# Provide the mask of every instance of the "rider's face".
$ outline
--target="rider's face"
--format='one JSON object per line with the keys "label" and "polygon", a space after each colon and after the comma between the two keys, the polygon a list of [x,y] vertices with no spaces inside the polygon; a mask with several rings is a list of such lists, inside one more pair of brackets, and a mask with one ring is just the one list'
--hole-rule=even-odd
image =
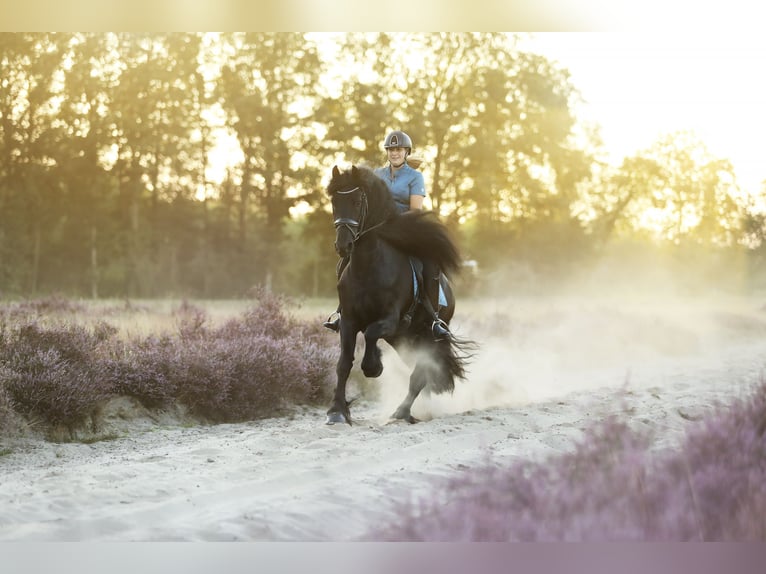
{"label": "rider's face", "polygon": [[405,148],[401,147],[393,147],[387,149],[387,153],[389,161],[394,167],[400,167],[404,162],[406,158],[406,152]]}

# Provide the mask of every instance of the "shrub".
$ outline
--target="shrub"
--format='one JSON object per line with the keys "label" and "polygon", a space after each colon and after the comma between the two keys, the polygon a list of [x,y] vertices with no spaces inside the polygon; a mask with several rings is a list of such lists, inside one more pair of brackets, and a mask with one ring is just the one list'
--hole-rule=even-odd
{"label": "shrub", "polygon": [[668,474],[687,478],[695,514],[695,536],[705,540],[751,540],[766,541],[766,381],[762,381],[749,399],[738,401],[705,420],[691,430],[682,453],[669,462]]}
{"label": "shrub", "polygon": [[49,427],[64,427],[71,432],[96,418],[104,401],[114,396],[132,396],[148,408],[166,408],[175,402],[187,406],[191,414],[215,422],[233,422],[274,415],[279,409],[292,404],[311,404],[329,399],[337,351],[333,342],[317,325],[302,324],[285,311],[283,298],[259,292],[260,305],[217,328],[210,328],[205,312],[185,302],[176,310],[177,334],[121,340],[114,336],[118,330],[105,323],[98,323],[90,329],[70,324],[43,327],[37,322],[28,320],[12,325],[0,320],[0,414],[11,410]]}
{"label": "shrub", "polygon": [[0,344],[0,386],[9,398],[14,410],[30,420],[39,420],[51,427],[63,427],[72,432],[91,418],[98,407],[111,393],[111,389],[103,384],[99,375],[97,351],[99,345],[113,334],[114,330],[100,323],[91,332],[77,325],[67,325],[42,328],[35,322],[28,322],[9,330],[4,324]]}
{"label": "shrub", "polygon": [[[14,409],[10,395],[6,389],[0,384],[0,436],[7,436],[14,435],[20,432],[24,425],[21,419]],[[0,367],[0,380],[4,378],[2,372],[2,367]]]}
{"label": "shrub", "polygon": [[127,343],[116,344],[109,355],[102,358],[99,368],[102,381],[118,396],[130,396],[138,400],[145,407],[151,409],[167,408],[176,398],[177,394],[172,375],[174,371],[180,345],[169,337],[149,336],[142,340],[134,340]]}
{"label": "shrub", "polygon": [[193,309],[186,308],[178,329],[185,344],[177,350],[168,375],[180,401],[198,415],[217,422],[234,422],[271,415],[288,404],[311,404],[328,400],[331,395],[337,350],[334,340],[328,338],[319,324],[300,322],[285,311],[289,301],[284,297],[259,289],[254,292],[259,302],[239,317],[231,319],[218,328],[211,330]]}
{"label": "shrub", "polygon": [[43,315],[84,313],[87,307],[81,303],[72,300],[58,294],[54,294],[47,297],[22,301],[17,306],[17,313],[28,315],[30,314]]}
{"label": "shrub", "polygon": [[443,541],[691,541],[766,541],[766,383],[762,382],[752,397],[720,409],[689,431],[680,450],[650,451],[651,434],[633,430],[614,417],[589,429],[572,453],[556,456],[540,462],[523,461],[501,469],[488,463],[441,485],[434,485],[433,495],[398,507],[396,524],[385,525],[365,537],[374,540]]}
{"label": "shrub", "polygon": [[311,328],[302,328],[294,320],[271,309],[267,310],[249,310],[241,319],[231,320],[220,328],[209,332],[203,337],[188,338],[178,354],[171,378],[178,392],[178,399],[195,413],[215,421],[231,422],[266,416],[288,404],[310,404],[329,398],[335,355],[334,347],[328,347],[327,339],[319,340],[311,335]]}
{"label": "shrub", "polygon": [[186,299],[174,313],[177,323],[177,328],[179,335],[182,340],[186,340],[204,337],[207,333],[206,325],[208,318],[204,310],[191,304]]}

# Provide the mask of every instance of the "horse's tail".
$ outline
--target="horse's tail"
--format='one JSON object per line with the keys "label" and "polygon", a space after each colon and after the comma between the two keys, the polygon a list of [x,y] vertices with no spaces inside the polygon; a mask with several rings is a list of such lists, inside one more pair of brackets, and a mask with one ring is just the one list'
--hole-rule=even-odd
{"label": "horse's tail", "polygon": [[428,211],[409,211],[391,219],[378,230],[379,236],[388,243],[402,252],[422,260],[429,260],[438,265],[442,272],[448,275],[458,271],[461,266],[461,255],[447,228],[436,216],[434,212]]}
{"label": "horse's tail", "polygon": [[436,343],[434,352],[436,361],[441,371],[438,376],[432,377],[430,381],[429,390],[437,394],[446,392],[453,393],[456,379],[465,379],[467,364],[473,356],[478,346],[473,340],[453,336],[451,338],[441,340]]}

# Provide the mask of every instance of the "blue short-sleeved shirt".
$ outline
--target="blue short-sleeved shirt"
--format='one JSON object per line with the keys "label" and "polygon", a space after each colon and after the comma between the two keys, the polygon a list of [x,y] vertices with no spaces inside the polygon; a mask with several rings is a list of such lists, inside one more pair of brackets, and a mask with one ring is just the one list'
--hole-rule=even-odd
{"label": "blue short-sleeved shirt", "polygon": [[415,195],[426,196],[424,179],[422,173],[406,164],[396,172],[392,179],[390,167],[388,165],[374,170],[375,174],[386,182],[401,213],[410,210],[410,196]]}

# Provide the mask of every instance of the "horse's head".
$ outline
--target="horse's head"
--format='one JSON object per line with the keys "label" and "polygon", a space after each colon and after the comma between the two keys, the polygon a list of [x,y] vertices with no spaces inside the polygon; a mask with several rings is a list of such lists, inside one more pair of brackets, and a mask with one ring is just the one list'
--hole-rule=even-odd
{"label": "horse's head", "polygon": [[342,257],[346,257],[352,252],[354,244],[364,227],[368,207],[366,191],[358,169],[354,165],[348,172],[342,172],[334,165],[332,172],[332,177],[327,189],[331,199],[336,236],[335,247],[337,253]]}

